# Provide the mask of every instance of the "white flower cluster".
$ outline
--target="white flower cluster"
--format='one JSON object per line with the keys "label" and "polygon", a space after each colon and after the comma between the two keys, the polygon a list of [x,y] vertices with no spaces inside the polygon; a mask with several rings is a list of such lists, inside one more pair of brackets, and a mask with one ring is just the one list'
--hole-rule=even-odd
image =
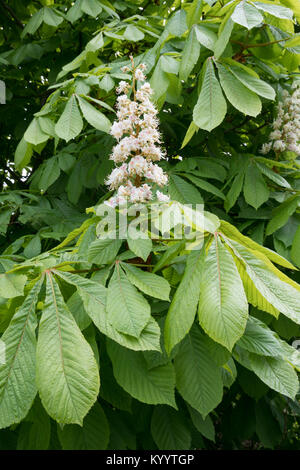
{"label": "white flower cluster", "polygon": [[287,150],[300,155],[300,147],[299,143],[300,139],[300,87],[297,85],[291,96],[286,89],[283,93],[283,100],[279,103],[276,118],[272,124],[273,130],[270,134],[269,141],[263,145],[260,151],[263,154],[267,154],[272,150],[277,154]]}
{"label": "white flower cluster", "polygon": [[[165,156],[160,146],[161,140],[158,128],[157,110],[150,99],[152,92],[149,82],[145,82],[136,89],[136,82],[143,82],[147,79],[144,74],[145,65],[141,64],[135,68],[132,60],[132,68],[126,67],[121,68],[123,72],[131,72],[133,76],[132,85],[124,81],[120,82],[116,91],[119,95],[117,99],[117,120],[112,125],[110,133],[118,142],[114,148],[110,157],[116,165],[107,179],[106,183],[111,190],[117,190],[117,194],[105,202],[110,206],[115,207],[124,204],[128,201],[133,203],[150,201],[153,197],[151,184],[156,184],[161,187],[165,186],[168,181],[168,177],[158,165],[152,162],[161,160]],[[157,190],[155,195],[159,201],[164,202],[169,200],[168,196]],[[133,101],[129,98],[131,91],[133,95]]]}

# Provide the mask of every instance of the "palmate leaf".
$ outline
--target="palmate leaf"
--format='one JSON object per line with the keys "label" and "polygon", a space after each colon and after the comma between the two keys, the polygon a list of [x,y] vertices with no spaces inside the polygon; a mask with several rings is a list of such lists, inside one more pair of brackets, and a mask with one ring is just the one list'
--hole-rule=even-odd
{"label": "palmate leaf", "polygon": [[87,313],[90,317],[97,328],[104,334],[123,346],[133,350],[156,350],[160,351],[160,328],[154,319],[151,316],[146,326],[142,331],[139,338],[123,334],[119,332],[111,325],[109,316],[106,310],[106,303],[107,289],[99,283],[82,277],[78,275],[60,271],[56,271],[56,274],[63,278],[67,282],[77,287],[80,296],[83,302],[84,307]]}
{"label": "palmate leaf", "polygon": [[55,131],[58,136],[63,139],[67,142],[76,137],[81,132],[83,125],[83,121],[77,104],[75,95],[73,94],[69,99],[62,114],[59,119],[55,126]]}
{"label": "palmate leaf", "polygon": [[105,450],[107,447],[109,439],[109,424],[102,408],[100,404],[97,401],[84,419],[82,427],[75,424],[66,425],[62,428],[58,425],[58,436],[64,450]]}
{"label": "palmate leaf", "polygon": [[199,304],[198,308],[199,320],[202,327],[210,337],[230,350],[236,342],[242,335],[246,326],[248,315],[248,304],[241,279],[231,254],[217,237],[212,243],[208,251],[203,267],[203,275],[201,280]]}
{"label": "palmate leaf", "polygon": [[29,293],[20,308],[18,309],[1,339],[5,346],[5,363],[0,365],[0,428],[7,427],[19,422],[26,416],[34,400],[37,391],[35,383],[35,364],[36,342],[35,330],[37,325],[37,321],[35,315],[35,307],[41,287],[42,280],[39,280]]}
{"label": "palmate leaf", "polygon": [[182,340],[189,331],[193,324],[197,309],[199,299],[201,272],[204,254],[204,250],[195,250],[190,253],[187,259],[187,263],[183,278],[175,293],[166,318],[165,329],[165,344],[166,350],[169,354],[174,347],[174,346]]}
{"label": "palmate leaf", "polygon": [[146,360],[141,352],[134,352],[124,348],[112,341],[108,340],[107,345],[107,350],[113,365],[114,376],[121,387],[134,398],[144,403],[153,404],[167,404],[176,408],[174,392],[175,386],[175,375],[172,363],[159,366],[149,369]]}
{"label": "palmate leaf", "polygon": [[106,306],[110,322],[116,330],[122,333],[138,338],[145,327],[149,322],[150,318],[150,306],[142,294],[138,292],[128,279],[118,263],[115,268],[113,275],[108,285]]}
{"label": "palmate leaf", "polygon": [[250,238],[244,235],[233,225],[226,221],[222,220],[220,228],[221,232],[225,234],[229,239],[234,240],[238,242],[242,245],[248,248],[262,253],[273,262],[289,269],[295,269],[295,267],[287,260],[274,251],[268,248],[261,245]]}
{"label": "palmate leaf", "polygon": [[[253,252],[234,241],[230,241],[229,244],[233,249],[236,257],[240,259],[248,276],[251,280],[260,297],[279,311],[298,324],[300,324],[300,286],[295,282],[290,279],[278,270],[262,254]],[[247,287],[245,284],[245,279],[243,279],[246,291],[248,297]],[[276,315],[276,310],[272,313]],[[253,302],[253,299],[247,299]],[[254,305],[260,308],[262,306]],[[264,309],[270,313],[273,312]]]}
{"label": "palmate leaf", "polygon": [[229,68],[225,67],[219,63],[217,64],[221,85],[227,98],[232,105],[241,112],[247,115],[253,116],[257,116],[261,111],[261,101],[257,95],[250,90],[239,80],[236,77]]}
{"label": "palmate leaf", "polygon": [[47,280],[45,306],[40,322],[37,349],[37,385],[42,403],[50,416],[60,423],[67,424],[73,423],[82,425],[83,419],[96,400],[100,386],[98,366],[91,348],[85,339],[67,307],[57,284],[51,273],[47,273]]}
{"label": "palmate leaf", "polygon": [[176,387],[186,402],[199,412],[204,418],[222,401],[223,386],[220,367],[216,365],[209,354],[208,350],[203,340],[203,336],[197,326],[194,326],[187,337],[181,343],[179,351],[174,360],[176,376]]}
{"label": "palmate leaf", "polygon": [[166,406],[156,406],[154,409],[151,421],[151,433],[154,440],[160,450],[182,450],[189,449],[191,444],[191,435],[183,416],[178,411]]}

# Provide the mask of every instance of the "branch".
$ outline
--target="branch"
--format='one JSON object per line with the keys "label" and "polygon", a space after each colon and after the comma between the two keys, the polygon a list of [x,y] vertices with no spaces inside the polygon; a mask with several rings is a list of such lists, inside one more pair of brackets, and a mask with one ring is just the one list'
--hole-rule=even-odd
{"label": "branch", "polygon": [[11,8],[11,7],[6,4],[3,0],[0,0],[0,3],[5,10],[11,15],[19,26],[23,29],[24,27],[23,23],[22,23]]}
{"label": "branch", "polygon": [[279,43],[285,41],[287,41],[292,38],[284,38],[286,39],[282,39],[264,43],[249,44],[245,44],[245,43],[239,41],[231,40],[232,43],[240,45],[243,49],[243,50],[246,49],[258,47],[263,47]]}

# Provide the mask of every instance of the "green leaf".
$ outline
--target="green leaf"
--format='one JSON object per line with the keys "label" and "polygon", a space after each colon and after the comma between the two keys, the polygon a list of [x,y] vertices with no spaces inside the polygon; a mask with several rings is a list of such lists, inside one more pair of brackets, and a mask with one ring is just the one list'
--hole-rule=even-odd
{"label": "green leaf", "polygon": [[99,130],[108,134],[111,126],[111,123],[105,115],[99,111],[86,100],[77,95],[76,97],[79,103],[81,111],[82,111],[83,115],[90,125]]}
{"label": "green leaf", "polygon": [[189,126],[187,130],[181,146],[181,149],[185,147],[192,138],[194,136],[195,132],[198,132],[199,128],[196,124],[192,121]]}
{"label": "green leaf", "polygon": [[40,323],[37,350],[37,385],[42,403],[49,415],[58,422],[64,424],[78,424],[82,425],[83,419],[96,400],[99,390],[99,375],[97,363],[91,348],[85,339],[65,304],[57,283],[49,272],[47,274],[47,283],[45,304]]}
{"label": "green leaf", "polygon": [[276,95],[273,87],[266,82],[258,78],[247,72],[245,68],[242,68],[237,66],[231,65],[229,68],[230,70],[238,80],[250,90],[259,95],[267,99],[274,100]]}
{"label": "green leaf", "polygon": [[29,143],[25,141],[24,136],[20,141],[16,149],[14,157],[14,162],[16,167],[18,171],[21,171],[23,168],[27,166],[31,159],[33,153],[32,144]]}
{"label": "green leaf", "polygon": [[168,264],[184,249],[186,242],[184,239],[180,241],[175,243],[168,246],[166,250],[155,266],[153,270],[153,274],[154,273],[162,268]]}
{"label": "green leaf", "polygon": [[40,254],[41,252],[41,240],[39,235],[38,234],[34,236],[33,236],[29,242],[26,246],[24,250],[24,254],[27,258],[31,258],[36,256]]}
{"label": "green leaf", "polygon": [[256,209],[269,199],[270,192],[261,173],[257,167],[254,163],[250,163],[246,170],[245,177],[244,189],[243,190],[245,199],[247,203]]}
{"label": "green leaf", "polygon": [[63,17],[55,12],[53,9],[46,7],[44,7],[43,12],[43,21],[48,25],[56,28],[57,27],[64,21]]}
{"label": "green leaf", "polygon": [[110,322],[116,330],[122,333],[138,338],[145,327],[149,322],[150,318],[150,306],[142,294],[138,292],[128,279],[118,263],[115,268],[113,275],[109,283],[107,293],[107,302],[106,307]]}
{"label": "green leaf", "polygon": [[274,332],[267,327],[264,323],[253,317],[249,317],[247,324],[246,329],[242,337],[238,341],[237,345],[246,350],[255,354],[274,357],[278,356],[282,356],[282,352],[280,343],[276,338]]}
{"label": "green leaf", "polygon": [[60,271],[56,271],[56,274],[63,278],[63,279],[77,287],[80,298],[81,296],[86,311],[96,326],[101,332],[120,344],[130,349],[137,350],[156,350],[160,351],[160,329],[155,320],[151,316],[149,323],[148,323],[138,339],[121,333],[114,329],[110,322],[110,319],[106,310],[106,303],[107,289],[98,283],[74,274]]}
{"label": "green leaf", "polygon": [[299,382],[298,377],[292,366],[285,361],[284,360],[272,357],[265,357],[253,354],[250,354],[251,367],[254,373],[267,385],[274,390],[294,400],[299,388]]}
{"label": "green leaf", "polygon": [[82,9],[81,10],[82,0],[76,0],[76,1],[73,6],[69,9],[66,16],[67,20],[73,23],[79,19],[83,14],[84,13]]}
{"label": "green leaf", "polygon": [[215,341],[223,345],[231,351],[235,343],[242,335],[246,326],[248,315],[248,304],[241,279],[233,259],[229,252],[219,239],[215,239],[212,243],[208,251],[203,267],[203,277],[201,281],[198,311],[200,324],[206,333]]}
{"label": "green leaf", "polygon": [[193,120],[198,127],[205,130],[210,131],[219,125],[223,120],[226,114],[227,108],[226,102],[220,86],[215,74],[212,60],[208,59],[205,66],[204,72],[204,76],[200,94],[196,105],[193,111]]}
{"label": "green leaf", "polygon": [[192,326],[196,314],[200,290],[201,270],[204,254],[203,250],[195,250],[190,253],[187,259],[187,263],[183,278],[176,291],[174,296],[166,318],[165,329],[165,344],[166,350],[169,354],[177,343],[178,344],[187,334]]}
{"label": "green leaf", "polygon": [[34,145],[37,145],[47,141],[49,137],[50,136],[45,133],[44,133],[40,126],[39,122],[37,118],[34,118],[27,129],[24,135],[24,139],[25,141]]}
{"label": "green leaf", "polygon": [[81,330],[83,330],[87,328],[91,323],[91,319],[86,312],[84,307],[83,302],[77,290],[67,301],[67,306],[74,318],[76,322],[80,329]]}
{"label": "green leaf", "polygon": [[40,401],[37,397],[33,405],[25,419],[21,424],[19,430],[18,437],[17,450],[46,450],[49,448],[51,433],[51,424],[50,419],[46,412],[42,406]]}
{"label": "green leaf", "polygon": [[171,17],[166,26],[166,29],[168,33],[175,36],[175,37],[179,37],[183,35],[187,29],[186,18],[186,12],[182,9],[177,11],[176,11],[172,17]]}
{"label": "green leaf", "polygon": [[104,361],[102,356],[101,367],[101,375],[106,378],[101,383],[100,391],[100,395],[105,401],[109,403],[115,408],[126,411],[132,412],[132,398],[119,386],[114,377],[111,363],[110,363],[109,359],[105,360]]}
{"label": "green leaf", "polygon": [[191,442],[191,435],[184,419],[178,411],[166,406],[158,406],[154,408],[151,421],[151,434],[157,446],[161,450],[185,450],[190,448]]}
{"label": "green leaf", "polygon": [[188,337],[185,338],[181,344],[179,351],[174,360],[176,376],[176,386],[179,392],[187,403],[197,410],[204,418],[222,401],[223,386],[220,369],[211,358],[198,327],[194,327],[191,331]]}
{"label": "green leaf", "polygon": [[217,40],[217,36],[209,27],[202,25],[198,25],[195,27],[196,37],[200,44],[207,48],[207,49],[214,50],[214,47]]}
{"label": "green leaf", "polygon": [[35,366],[36,336],[35,331],[37,324],[35,313],[35,307],[41,287],[41,281],[37,282],[13,317],[8,327],[2,336],[1,341],[5,346],[5,364],[0,363],[0,429],[10,426],[21,421],[27,414],[31,407],[36,394],[35,375]]}
{"label": "green leaf", "polygon": [[86,50],[94,52],[100,49],[104,46],[103,32],[101,30],[101,32],[95,35],[87,44],[85,48],[86,48]]}
{"label": "green leaf", "polygon": [[203,436],[212,441],[215,442],[215,431],[213,422],[209,415],[204,419],[202,417],[200,413],[193,408],[189,406],[188,405],[188,410],[190,414],[193,423],[196,428]]}
{"label": "green leaf", "polygon": [[290,189],[291,187],[287,180],[277,173],[270,168],[263,164],[256,161],[256,165],[262,173],[279,186]]}
{"label": "green leaf", "polygon": [[145,271],[134,266],[129,263],[122,263],[122,267],[124,267],[127,276],[130,282],[136,286],[140,290],[149,296],[163,300],[169,301],[170,290],[170,286],[167,280],[162,277],[149,272]]}
{"label": "green leaf", "polygon": [[244,173],[243,171],[238,173],[235,177],[227,194],[226,195],[226,199],[224,203],[224,206],[227,212],[233,207],[237,200],[237,199],[241,192],[243,187],[245,172]]}
{"label": "green leaf", "polygon": [[266,235],[269,235],[273,233],[277,230],[285,225],[289,218],[296,210],[300,204],[300,196],[294,195],[287,199],[281,204],[275,208],[272,214],[272,218],[269,222],[266,228]]}
{"label": "green leaf", "polygon": [[163,70],[162,65],[162,59],[160,58],[157,63],[155,67],[154,71],[151,77],[150,82],[151,87],[154,91],[153,98],[156,102],[165,94],[169,86],[169,81],[168,74]]}
{"label": "green leaf", "polygon": [[200,45],[196,37],[195,28],[192,28],[190,32],[184,47],[182,54],[180,66],[179,71],[179,76],[180,80],[188,81],[187,80],[199,58],[200,54]]}
{"label": "green leaf", "polygon": [[112,341],[108,341],[107,346],[107,350],[113,365],[114,376],[121,387],[134,398],[144,403],[153,404],[166,404],[176,408],[174,393],[175,383],[175,376],[173,366],[171,363],[148,369],[146,360],[141,352],[134,352],[124,348]]}
{"label": "green leaf", "polygon": [[258,436],[264,447],[274,449],[274,446],[280,441],[282,437],[281,432],[278,421],[275,418],[270,408],[264,400],[260,400],[255,406],[256,426],[256,432]]}
{"label": "green leaf", "polygon": [[295,234],[292,245],[291,250],[291,258],[292,260],[299,269],[300,267],[300,226],[299,226]]}
{"label": "green leaf", "polygon": [[236,241],[245,247],[251,250],[257,251],[263,254],[272,261],[280,265],[289,269],[296,269],[291,263],[274,251],[268,248],[263,246],[256,242],[252,239],[242,234],[238,229],[228,222],[221,220],[221,231],[227,236],[231,239]]}
{"label": "green leaf", "polygon": [[263,17],[259,11],[251,4],[243,0],[236,6],[236,7],[232,15],[231,14],[231,19],[236,23],[241,25],[245,27],[249,30],[259,25],[263,22]]}
{"label": "green leaf", "polygon": [[81,131],[83,127],[83,123],[81,115],[77,104],[75,95],[73,94],[69,99],[62,114],[59,119],[55,126],[55,131],[58,136],[68,142],[78,136]]}
{"label": "green leaf", "polygon": [[280,5],[264,3],[262,2],[254,2],[254,4],[256,8],[276,17],[277,18],[292,20],[293,18],[293,11],[289,8],[284,7]]}
{"label": "green leaf", "polygon": [[63,450],[105,450],[107,447],[109,439],[109,424],[100,403],[95,403],[95,404],[84,419],[82,427],[75,424],[66,425],[62,428],[58,425],[58,434]]}
{"label": "green leaf", "polygon": [[247,115],[253,116],[257,116],[261,111],[261,101],[258,96],[242,84],[230,70],[219,63],[217,64],[221,85],[227,98],[232,105],[241,112]]}
{"label": "green leaf", "polygon": [[42,8],[36,12],[30,19],[23,30],[21,34],[21,37],[24,38],[26,34],[34,34],[43,22],[43,8]]}
{"label": "green leaf", "polygon": [[110,264],[115,258],[120,248],[122,241],[118,239],[100,238],[91,243],[88,252],[88,261],[101,265],[102,264]]}
{"label": "green leaf", "polygon": [[144,39],[144,34],[140,29],[133,25],[128,25],[125,30],[125,31],[123,35],[128,41],[132,41],[135,42]]}
{"label": "green leaf", "polygon": [[107,93],[114,88],[115,83],[114,82],[114,81],[109,74],[105,74],[101,81],[99,82],[99,86],[100,88],[105,90]]}
{"label": "green leaf", "polygon": [[60,174],[60,170],[59,163],[57,157],[53,157],[48,159],[42,167],[42,169],[38,183],[38,188],[44,192],[59,178]]}
{"label": "green leaf", "polygon": [[23,274],[11,273],[2,273],[0,276],[0,296],[6,298],[11,298],[24,295],[24,287],[27,280],[27,276]]}
{"label": "green leaf", "polygon": [[188,183],[183,179],[177,175],[171,174],[169,178],[169,192],[171,199],[180,202],[184,204],[186,203],[193,204],[202,204],[203,200],[201,195],[197,189],[192,185]]}
{"label": "green leaf", "polygon": [[226,199],[223,193],[215,186],[208,182],[196,176],[188,174],[185,174],[186,179],[187,178],[197,186],[205,191],[209,192],[222,199]]}
{"label": "green leaf", "polygon": [[222,31],[214,45],[214,55],[216,59],[219,59],[222,55],[229,41],[234,25],[234,23],[231,18],[228,18]]}
{"label": "green leaf", "polygon": [[127,240],[129,248],[136,256],[141,258],[146,262],[152,249],[152,240],[148,236],[145,238],[142,237],[138,238],[131,238],[128,236]]}
{"label": "green leaf", "polygon": [[[296,323],[300,325],[300,286],[292,281],[288,282],[284,282],[280,277],[282,273],[273,266],[271,262],[267,263],[263,257],[259,252],[254,252],[231,240],[230,244],[233,248],[235,253],[240,259],[245,267],[246,272],[253,283],[255,288],[265,300],[278,310]],[[256,293],[254,298],[248,299],[254,306],[258,306],[260,309],[265,310],[262,305],[255,305]],[[245,285],[246,280],[244,280],[244,286],[248,296],[247,288]]]}
{"label": "green leaf", "polygon": [[101,4],[97,1],[99,0],[82,0],[81,5],[81,10],[85,13],[95,18],[101,13],[102,9]]}
{"label": "green leaf", "polygon": [[203,1],[201,0],[193,0],[191,4],[190,3],[189,8],[187,12],[187,16],[186,20],[187,22],[188,28],[190,28],[195,24],[196,24],[200,21],[202,13],[203,5]]}

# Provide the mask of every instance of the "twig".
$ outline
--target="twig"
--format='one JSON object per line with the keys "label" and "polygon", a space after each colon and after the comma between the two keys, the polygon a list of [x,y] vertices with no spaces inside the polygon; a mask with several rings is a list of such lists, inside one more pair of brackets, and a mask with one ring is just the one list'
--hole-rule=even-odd
{"label": "twig", "polygon": [[260,47],[264,47],[275,44],[285,41],[289,40],[291,38],[284,38],[286,39],[282,39],[264,43],[248,44],[246,44],[242,42],[234,40],[232,40],[230,41],[234,44],[240,45],[241,46],[243,50],[251,48]]}
{"label": "twig", "polygon": [[11,7],[6,4],[3,0],[0,0],[0,3],[5,10],[13,17],[18,25],[23,29],[24,27],[23,23],[22,23],[11,8]]}

